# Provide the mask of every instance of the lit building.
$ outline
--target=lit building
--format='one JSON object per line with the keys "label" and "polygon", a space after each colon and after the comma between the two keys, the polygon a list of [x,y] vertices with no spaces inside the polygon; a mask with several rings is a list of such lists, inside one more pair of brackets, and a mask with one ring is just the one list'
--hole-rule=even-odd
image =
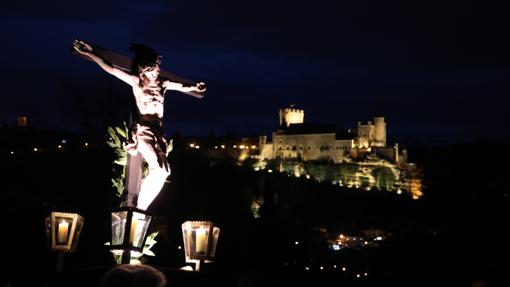
{"label": "lit building", "polygon": [[325,160],[339,163],[359,158],[368,153],[372,153],[393,163],[398,164],[405,164],[407,156],[404,151],[399,157],[398,143],[391,147],[387,147],[386,132],[386,123],[384,117],[374,117],[374,121],[369,121],[365,124],[358,122],[357,128],[355,133],[347,132],[339,132],[334,125],[328,125],[304,122],[304,110],[292,108],[287,108],[279,110],[280,128],[272,133],[272,142],[268,142],[267,137],[262,135],[259,139],[260,160],[283,159],[297,159],[305,161],[314,160]]}
{"label": "lit building", "polygon": [[20,127],[27,127],[28,125],[28,117],[26,116],[19,116],[17,119],[17,126]]}

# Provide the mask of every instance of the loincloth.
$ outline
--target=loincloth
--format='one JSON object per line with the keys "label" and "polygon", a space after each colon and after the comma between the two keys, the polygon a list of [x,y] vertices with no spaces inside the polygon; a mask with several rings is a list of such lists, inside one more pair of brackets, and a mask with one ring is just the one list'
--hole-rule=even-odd
{"label": "loincloth", "polygon": [[124,150],[128,152],[131,155],[136,156],[138,153],[138,147],[140,143],[143,143],[151,146],[155,153],[167,155],[167,142],[163,134],[161,122],[161,119],[153,117],[146,116],[142,116],[137,122],[130,127],[128,136],[126,140],[123,145]]}

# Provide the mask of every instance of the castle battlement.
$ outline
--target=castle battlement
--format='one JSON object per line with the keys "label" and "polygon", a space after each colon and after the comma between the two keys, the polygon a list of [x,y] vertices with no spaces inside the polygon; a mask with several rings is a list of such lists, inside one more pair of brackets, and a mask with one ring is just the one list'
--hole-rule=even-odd
{"label": "castle battlement", "polygon": [[292,113],[300,113],[304,114],[304,110],[291,108],[290,108],[281,109],[285,112]]}
{"label": "castle battlement", "polygon": [[292,108],[286,108],[284,109],[280,109],[279,113],[280,117],[280,126],[284,126],[288,127],[291,124],[302,124],[304,121],[304,110],[300,109]]}

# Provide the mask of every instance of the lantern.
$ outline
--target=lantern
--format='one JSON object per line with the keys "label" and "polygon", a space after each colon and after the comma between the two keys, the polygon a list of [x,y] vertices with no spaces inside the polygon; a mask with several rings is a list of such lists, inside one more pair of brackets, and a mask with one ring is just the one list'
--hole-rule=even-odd
{"label": "lantern", "polygon": [[195,271],[199,271],[202,262],[207,263],[212,262],[215,255],[220,229],[219,227],[215,227],[213,223],[209,221],[187,221],[182,224],[183,239],[185,250],[185,258],[187,263],[195,263],[196,265]]}
{"label": "lantern", "polygon": [[47,237],[53,251],[68,252],[75,252],[84,222],[84,218],[78,214],[74,213],[56,212],[51,212],[50,216],[46,218],[46,231]]}
{"label": "lantern", "polygon": [[132,257],[136,258],[142,255],[147,233],[152,216],[145,211],[131,207],[124,207],[111,212],[111,223],[112,239],[110,248],[114,255],[122,257],[121,263],[125,264],[130,262]]}

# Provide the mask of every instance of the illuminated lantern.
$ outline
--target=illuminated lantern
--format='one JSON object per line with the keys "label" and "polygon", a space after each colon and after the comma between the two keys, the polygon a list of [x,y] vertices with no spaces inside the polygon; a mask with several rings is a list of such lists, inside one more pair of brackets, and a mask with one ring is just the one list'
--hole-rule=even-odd
{"label": "illuminated lantern", "polygon": [[215,227],[213,223],[209,221],[187,221],[182,224],[183,239],[185,250],[185,258],[187,263],[196,263],[195,271],[200,271],[200,267],[201,263],[208,263],[212,262],[215,255],[220,229],[219,227]]}
{"label": "illuminated lantern", "polygon": [[84,218],[78,214],[74,213],[56,212],[51,212],[50,216],[46,218],[46,232],[49,243],[50,241],[51,250],[62,252],[75,252],[84,222]]}
{"label": "illuminated lantern", "polygon": [[131,258],[136,258],[142,255],[147,233],[150,223],[152,217],[146,212],[142,210],[130,207],[122,207],[122,208],[112,211],[111,216],[111,225],[112,237],[110,249],[114,254],[122,257],[121,264],[127,264],[131,262]]}
{"label": "illuminated lantern", "polygon": [[45,219],[46,235],[51,250],[57,252],[57,261],[56,272],[63,272],[64,253],[75,252],[84,222],[84,218],[78,214],[74,213],[56,212],[51,212],[50,216]]}

